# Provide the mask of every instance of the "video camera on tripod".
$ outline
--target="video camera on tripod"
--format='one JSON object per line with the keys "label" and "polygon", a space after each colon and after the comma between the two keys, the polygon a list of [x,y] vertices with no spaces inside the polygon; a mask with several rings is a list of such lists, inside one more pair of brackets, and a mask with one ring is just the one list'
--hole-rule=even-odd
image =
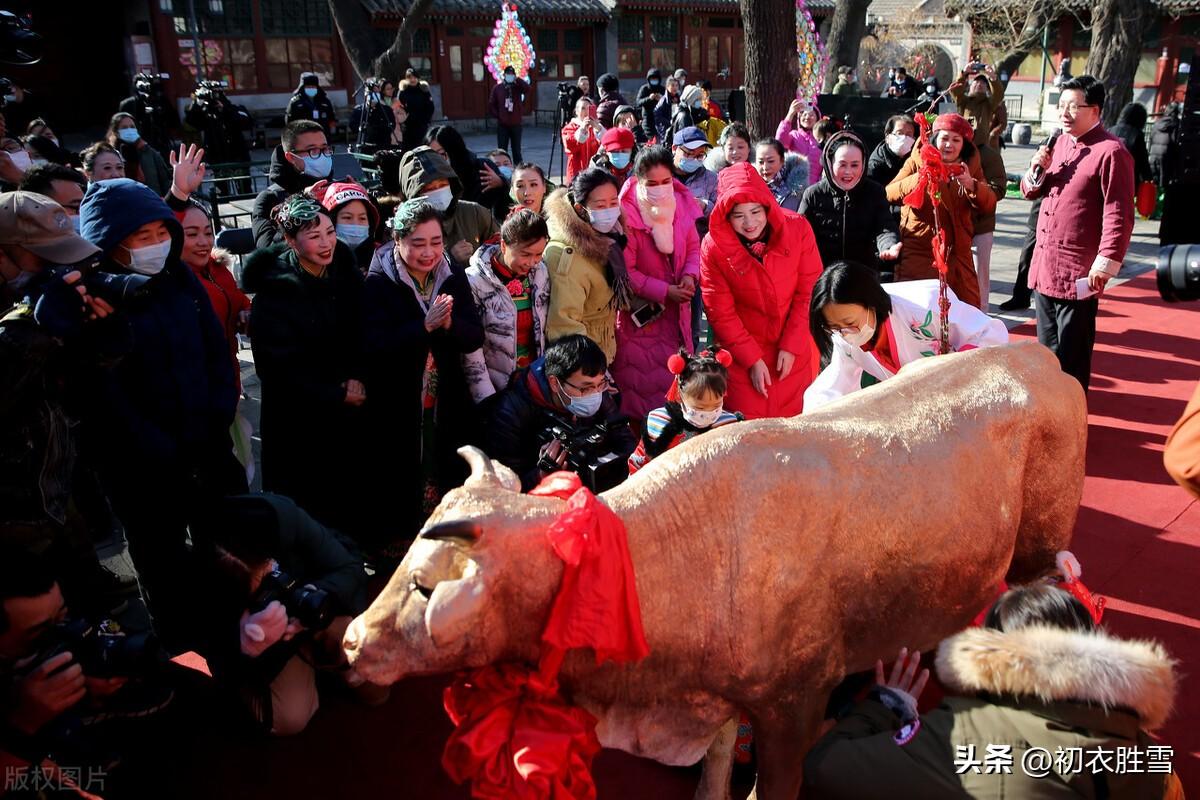
{"label": "video camera on tripod", "polygon": [[206,111],[225,99],[224,91],[228,88],[228,82],[221,80],[203,80],[198,82],[195,94],[195,99],[197,106]]}

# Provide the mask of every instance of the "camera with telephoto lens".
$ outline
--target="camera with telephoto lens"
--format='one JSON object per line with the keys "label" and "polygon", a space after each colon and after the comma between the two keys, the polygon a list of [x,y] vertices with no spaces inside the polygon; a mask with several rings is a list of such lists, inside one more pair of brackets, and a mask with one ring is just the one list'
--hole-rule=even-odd
{"label": "camera with telephoto lens", "polygon": [[153,633],[126,633],[113,619],[105,619],[94,623],[84,619],[69,619],[51,627],[41,636],[39,654],[28,663],[32,669],[65,652],[71,653],[74,662],[79,664],[85,675],[97,678],[130,677],[147,675],[163,667],[169,660],[169,655],[159,643]]}
{"label": "camera with telephoto lens", "polygon": [[228,83],[224,81],[203,80],[198,83],[195,93],[195,100],[198,107],[206,111],[213,110],[217,102],[224,98],[224,90],[228,88]]}
{"label": "camera with telephoto lens", "polygon": [[334,616],[332,599],[326,591],[303,585],[286,573],[276,569],[264,576],[251,605],[256,612],[265,609],[271,602],[278,601],[286,608],[289,618],[295,618],[306,630],[317,631],[325,629],[331,622]]}
{"label": "camera with telephoto lens", "polygon": [[1156,282],[1161,298],[1168,302],[1190,301],[1200,299],[1200,244],[1173,244],[1161,247],[1156,267]]}
{"label": "camera with telephoto lens", "polygon": [[82,274],[82,282],[89,295],[104,300],[115,308],[128,303],[148,296],[150,289],[149,284],[151,276],[136,274],[116,274],[99,269],[99,255],[76,264],[55,266],[49,270],[51,276],[60,279],[75,270]]}
{"label": "camera with telephoto lens", "polygon": [[[628,425],[625,421],[575,427],[559,418],[549,415],[548,425],[539,432],[539,441],[544,446],[555,440],[560,441],[566,454],[566,469],[576,473],[585,487],[596,493],[618,486],[628,474],[626,459],[612,451],[608,443],[614,425]],[[544,472],[558,471],[564,468],[544,455],[537,466]]]}

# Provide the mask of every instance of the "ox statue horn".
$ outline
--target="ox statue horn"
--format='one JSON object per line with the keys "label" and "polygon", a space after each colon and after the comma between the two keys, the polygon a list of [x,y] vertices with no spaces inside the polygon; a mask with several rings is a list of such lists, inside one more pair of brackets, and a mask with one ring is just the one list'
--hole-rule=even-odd
{"label": "ox statue horn", "polygon": [[479,448],[472,446],[465,446],[458,449],[458,453],[467,462],[471,469],[471,473],[465,482],[464,486],[496,486],[516,493],[520,493],[520,481],[516,473],[503,464],[494,464],[490,458]]}

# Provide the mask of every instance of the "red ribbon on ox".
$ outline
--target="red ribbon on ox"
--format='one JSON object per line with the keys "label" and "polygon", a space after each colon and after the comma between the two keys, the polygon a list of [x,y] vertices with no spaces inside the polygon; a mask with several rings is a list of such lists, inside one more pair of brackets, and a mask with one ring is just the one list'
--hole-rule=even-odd
{"label": "red ribbon on ox", "polygon": [[455,782],[471,781],[473,798],[532,800],[593,800],[596,791],[589,768],[600,746],[595,733],[596,720],[588,712],[568,704],[558,692],[557,676],[567,649],[593,647],[598,664],[608,660],[623,663],[640,660],[650,653],[642,626],[634,571],[623,524],[617,515],[585,488],[575,474],[561,471],[548,477],[529,494],[567,499],[567,508],[547,531],[548,542],[566,566],[542,639],[543,647],[537,670],[518,664],[490,665],[459,679],[444,691],[444,707],[456,727],[445,747],[441,763]]}
{"label": "red ribbon on ox", "polygon": [[918,185],[902,199],[903,204],[919,209],[923,207],[926,197],[932,202],[935,233],[932,244],[933,262],[939,278],[940,353],[950,353],[949,334],[949,300],[947,294],[947,283],[948,265],[946,259],[947,245],[945,231],[940,224],[938,209],[941,203],[941,186],[951,178],[951,168],[943,161],[941,153],[929,140],[930,119],[924,114],[918,114],[914,117],[918,127],[918,145],[922,165],[918,172]]}

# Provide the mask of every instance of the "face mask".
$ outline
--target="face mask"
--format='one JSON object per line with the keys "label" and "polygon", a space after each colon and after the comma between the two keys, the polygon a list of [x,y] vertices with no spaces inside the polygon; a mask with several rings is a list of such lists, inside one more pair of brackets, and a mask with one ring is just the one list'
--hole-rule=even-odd
{"label": "face mask", "polygon": [[10,160],[13,166],[22,172],[26,172],[31,168],[32,164],[31,158],[27,152],[22,151],[18,152],[9,153]]}
{"label": "face mask", "polygon": [[593,228],[600,233],[607,233],[613,229],[620,217],[620,211],[619,207],[605,209],[588,209],[588,215]]}
{"label": "face mask", "polygon": [[684,420],[689,424],[698,428],[707,428],[712,426],[720,417],[723,412],[723,405],[711,411],[701,411],[689,408],[686,404],[681,403],[681,410]]}
{"label": "face mask", "polygon": [[670,183],[665,185],[651,186],[644,189],[645,195],[648,201],[652,203],[659,203],[664,202],[670,198],[673,194],[674,188]]}
{"label": "face mask", "polygon": [[860,347],[868,343],[874,335],[875,331],[874,326],[868,325],[864,325],[856,332],[841,332],[842,338],[850,345],[856,347]]}
{"label": "face mask", "polygon": [[126,248],[130,254],[131,259],[128,267],[131,271],[141,274],[150,276],[155,275],[162,271],[171,249],[172,243],[171,238],[160,243],[138,248]]}
{"label": "face mask", "polygon": [[886,137],[887,146],[896,156],[905,156],[912,150],[914,143],[914,137],[901,134],[888,134]]}
{"label": "face mask", "polygon": [[452,190],[447,186],[423,195],[424,199],[440,212],[445,212],[448,208],[453,198]]}
{"label": "face mask", "polygon": [[39,167],[47,165],[49,163],[46,159],[40,158],[36,158],[31,161],[33,167]]}
{"label": "face mask", "polygon": [[315,157],[303,156],[304,164],[303,173],[309,177],[324,178],[328,177],[332,169],[332,156],[322,154]]}
{"label": "face mask", "polygon": [[140,139],[140,134],[136,128],[126,128],[118,131],[117,133],[118,137],[122,142],[130,144],[135,143]]}
{"label": "face mask", "polygon": [[504,79],[507,84],[511,84],[515,82],[515,75],[511,75],[505,74]]}
{"label": "face mask", "polygon": [[313,87],[307,87],[303,90],[305,95],[310,98],[314,98],[318,93],[318,89]]}
{"label": "face mask", "polygon": [[692,158],[685,158],[680,161],[678,166],[680,170],[688,174],[692,174],[703,167],[703,160]]}
{"label": "face mask", "polygon": [[656,87],[660,84],[660,83],[659,79],[653,78],[649,80],[649,85]]}
{"label": "face mask", "polygon": [[594,416],[600,409],[603,399],[603,391],[576,397],[571,397],[562,392],[562,398],[566,405],[568,411],[577,417],[585,418]]}
{"label": "face mask", "polygon": [[620,170],[626,168],[630,162],[631,157],[631,153],[622,151],[610,153],[609,158],[611,165],[615,168]]}
{"label": "face mask", "polygon": [[336,226],[336,237],[350,247],[355,248],[367,240],[370,235],[370,229],[369,225],[362,225],[342,223]]}
{"label": "face mask", "polygon": [[507,181],[511,181],[513,173],[513,167],[507,166],[500,166],[499,169],[500,175]]}

